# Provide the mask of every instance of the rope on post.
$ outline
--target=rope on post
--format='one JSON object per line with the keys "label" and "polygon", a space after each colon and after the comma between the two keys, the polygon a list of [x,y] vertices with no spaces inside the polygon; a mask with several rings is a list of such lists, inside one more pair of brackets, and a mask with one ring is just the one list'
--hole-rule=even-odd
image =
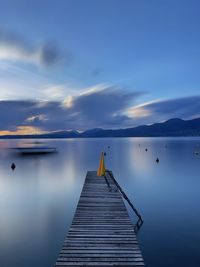
{"label": "rope on post", "polygon": [[124,198],[128,203],[135,213],[141,222],[142,224],[143,222],[143,220],[141,216],[137,210],[131,202],[127,196],[118,183],[114,177],[111,171],[107,170],[106,169],[106,174],[107,172],[112,180],[113,180],[120,192]]}

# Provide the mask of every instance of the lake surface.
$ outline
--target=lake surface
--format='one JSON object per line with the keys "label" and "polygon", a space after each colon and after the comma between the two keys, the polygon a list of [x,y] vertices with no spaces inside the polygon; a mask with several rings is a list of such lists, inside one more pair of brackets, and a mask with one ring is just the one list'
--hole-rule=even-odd
{"label": "lake surface", "polygon": [[[87,170],[97,170],[101,150],[106,152],[106,167],[112,170],[117,180],[142,215],[144,222],[137,235],[144,258],[147,267],[200,267],[200,154],[195,156],[194,151],[200,151],[200,138],[119,138],[109,139],[79,139],[57,140],[45,140],[44,142],[58,147],[58,153],[49,155],[21,156],[9,148],[32,140],[0,140],[0,267],[53,267],[73,217]],[[12,171],[10,166],[13,161],[16,165],[16,169]],[[134,224],[136,220],[134,215],[130,210],[130,214]],[[161,162],[156,163],[157,156]]]}

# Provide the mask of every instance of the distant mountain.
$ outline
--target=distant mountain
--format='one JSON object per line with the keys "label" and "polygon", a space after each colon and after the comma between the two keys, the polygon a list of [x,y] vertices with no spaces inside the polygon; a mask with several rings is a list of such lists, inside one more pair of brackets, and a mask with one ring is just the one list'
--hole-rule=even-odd
{"label": "distant mountain", "polygon": [[157,123],[150,125],[144,125],[136,127],[123,129],[114,129],[116,130],[109,129],[107,130],[99,128],[88,130],[84,132],[80,133],[76,131],[61,131],[35,135],[16,135],[0,136],[1,139],[6,138],[13,138],[11,139],[18,138],[84,138],[107,137],[155,137],[190,136],[200,136],[200,118],[191,120],[185,120],[174,118],[176,119],[171,119],[162,123]]}
{"label": "distant mountain", "polygon": [[132,128],[123,129],[111,130],[98,129],[98,132],[97,129],[93,132],[92,130],[86,131],[81,134],[81,137],[149,137],[170,136],[200,136],[200,118],[186,121],[181,119],[177,119],[175,118],[162,123],[157,123],[150,125],[144,125]]}
{"label": "distant mountain", "polygon": [[74,130],[70,131],[61,131],[53,132],[45,134],[43,134],[43,136],[47,136],[47,138],[50,138],[52,136],[54,138],[75,138],[79,136],[79,132],[78,132]]}

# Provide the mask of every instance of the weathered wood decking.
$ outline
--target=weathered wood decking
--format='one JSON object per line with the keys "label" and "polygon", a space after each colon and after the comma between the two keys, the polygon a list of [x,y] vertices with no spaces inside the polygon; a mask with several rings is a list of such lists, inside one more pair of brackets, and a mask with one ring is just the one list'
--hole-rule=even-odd
{"label": "weathered wood decking", "polygon": [[108,186],[104,177],[98,177],[95,171],[86,173],[87,174],[80,198],[78,204],[71,226],[58,258],[55,266],[127,266],[143,266],[144,264],[142,256],[132,224],[125,206],[121,195],[113,181],[108,175],[107,179],[112,189],[112,191]]}

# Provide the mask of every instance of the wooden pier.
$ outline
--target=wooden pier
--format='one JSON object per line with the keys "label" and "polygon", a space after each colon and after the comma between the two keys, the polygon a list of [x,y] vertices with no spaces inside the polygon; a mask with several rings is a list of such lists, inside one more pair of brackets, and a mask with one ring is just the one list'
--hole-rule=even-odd
{"label": "wooden pier", "polygon": [[107,178],[97,176],[95,171],[88,171],[75,214],[70,228],[61,250],[55,266],[105,266],[144,266],[144,263],[134,230],[126,208],[121,195],[116,185],[111,177],[107,175]]}

